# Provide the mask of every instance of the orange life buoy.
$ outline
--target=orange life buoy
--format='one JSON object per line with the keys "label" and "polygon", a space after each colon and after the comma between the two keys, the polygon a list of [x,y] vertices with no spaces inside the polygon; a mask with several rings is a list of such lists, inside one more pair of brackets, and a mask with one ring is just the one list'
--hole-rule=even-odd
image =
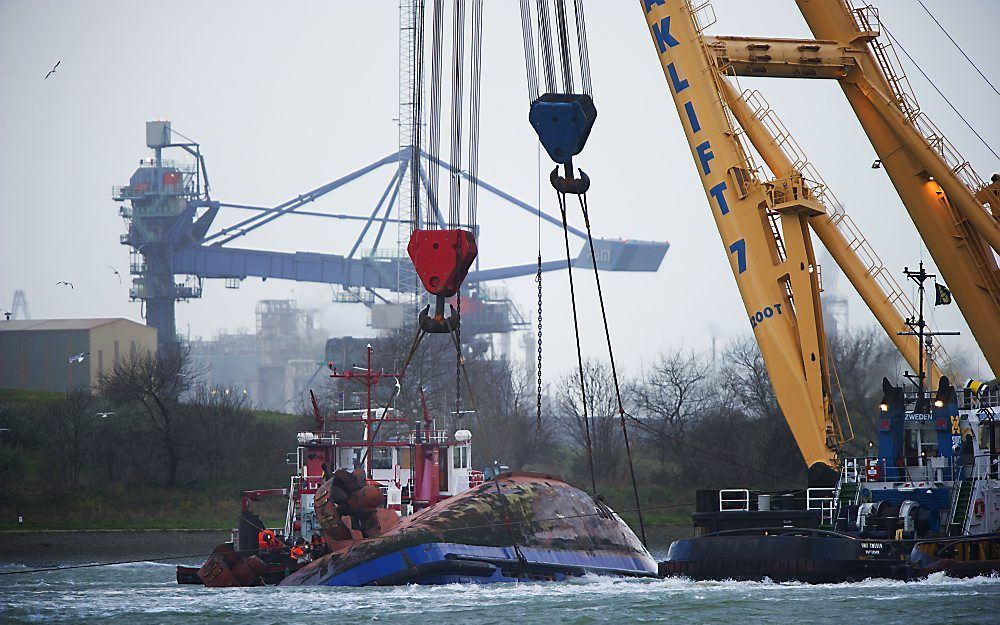
{"label": "orange life buoy", "polygon": [[975,516],[980,518],[984,516],[985,512],[985,502],[981,499],[977,499],[974,504],[974,508],[973,509]]}

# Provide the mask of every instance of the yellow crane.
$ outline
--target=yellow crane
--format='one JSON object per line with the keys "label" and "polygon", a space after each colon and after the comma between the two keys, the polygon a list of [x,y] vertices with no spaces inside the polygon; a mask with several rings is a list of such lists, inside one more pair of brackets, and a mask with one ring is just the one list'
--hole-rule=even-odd
{"label": "yellow crane", "polygon": [[[828,482],[839,467],[838,452],[845,439],[832,403],[829,359],[822,320],[820,273],[809,234],[815,232],[908,363],[916,370],[926,366],[929,378],[936,381],[942,374],[934,362],[921,363],[917,338],[899,333],[906,331],[905,319],[915,317],[913,306],[779,120],[758,92],[739,93],[730,78],[738,75],[838,79],[886,169],[993,369],[1000,370],[1000,298],[996,262],[990,249],[1000,249],[998,182],[984,184],[920,110],[890,61],[886,46],[877,41],[877,13],[870,7],[856,10],[843,0],[798,0],[799,7],[818,39],[771,39],[740,37],[705,37],[697,11],[687,0],[640,0],[659,59],[690,147],[779,404],[810,471],[810,482]],[[765,180],[752,158],[751,144],[773,175]]]}

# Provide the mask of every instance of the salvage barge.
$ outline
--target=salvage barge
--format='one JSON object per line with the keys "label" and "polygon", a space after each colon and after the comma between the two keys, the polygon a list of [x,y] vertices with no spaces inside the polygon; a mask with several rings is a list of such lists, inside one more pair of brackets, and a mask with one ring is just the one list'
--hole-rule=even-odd
{"label": "salvage barge", "polygon": [[799,581],[815,583],[859,581],[866,578],[919,579],[940,571],[955,577],[1000,574],[1000,422],[994,422],[994,411],[1000,407],[1000,390],[971,380],[963,390],[954,387],[943,377],[936,392],[907,392],[884,381],[884,397],[879,406],[878,447],[870,457],[845,459],[836,485],[772,493],[740,489],[701,490],[693,518],[698,537],[673,542],[659,574],[703,580],[746,580]]}

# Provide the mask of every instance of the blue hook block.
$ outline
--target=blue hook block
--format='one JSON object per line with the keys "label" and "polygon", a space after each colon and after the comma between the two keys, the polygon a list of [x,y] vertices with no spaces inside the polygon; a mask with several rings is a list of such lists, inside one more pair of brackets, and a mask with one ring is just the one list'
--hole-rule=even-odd
{"label": "blue hook block", "polygon": [[548,93],[541,96],[532,103],[529,110],[529,122],[536,131],[543,146],[553,161],[562,164],[569,164],[574,156],[580,153],[584,147],[597,116],[596,108],[591,97],[586,94],[554,94]]}

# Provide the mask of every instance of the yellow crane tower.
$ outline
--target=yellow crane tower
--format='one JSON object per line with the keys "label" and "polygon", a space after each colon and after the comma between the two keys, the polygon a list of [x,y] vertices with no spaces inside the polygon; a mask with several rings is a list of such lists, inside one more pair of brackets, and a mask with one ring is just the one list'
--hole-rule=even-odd
{"label": "yellow crane tower", "polygon": [[[919,370],[920,349],[915,337],[904,335],[906,318],[915,316],[913,306],[758,92],[739,93],[728,77],[740,75],[839,79],[893,182],[994,370],[1000,370],[1000,303],[996,263],[989,246],[999,250],[1000,234],[994,215],[984,210],[985,203],[998,213],[998,181],[986,186],[920,111],[889,62],[885,46],[877,42],[877,14],[869,7],[858,11],[842,0],[797,0],[818,40],[703,36],[699,18],[687,0],[639,0],[700,175],[779,404],[815,482],[824,481],[839,465],[837,455],[844,438],[831,401],[829,363],[821,312],[819,271],[808,230],[815,232],[909,364]],[[746,141],[765,161],[774,178],[762,180]],[[928,378],[936,380],[942,375],[934,362],[927,362]]]}

